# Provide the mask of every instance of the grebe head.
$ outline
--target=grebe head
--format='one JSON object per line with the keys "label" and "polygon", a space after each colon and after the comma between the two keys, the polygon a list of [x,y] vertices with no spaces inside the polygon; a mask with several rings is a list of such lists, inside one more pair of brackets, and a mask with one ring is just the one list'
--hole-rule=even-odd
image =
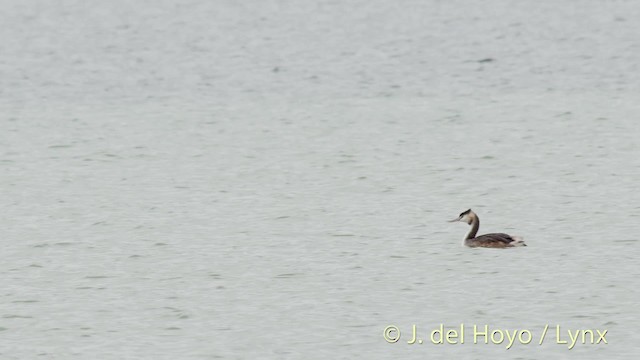
{"label": "grebe head", "polygon": [[448,221],[451,222],[455,222],[459,221],[462,222],[466,222],[467,224],[471,224],[473,220],[474,217],[476,216],[474,212],[470,209],[468,209],[460,214],[458,218]]}

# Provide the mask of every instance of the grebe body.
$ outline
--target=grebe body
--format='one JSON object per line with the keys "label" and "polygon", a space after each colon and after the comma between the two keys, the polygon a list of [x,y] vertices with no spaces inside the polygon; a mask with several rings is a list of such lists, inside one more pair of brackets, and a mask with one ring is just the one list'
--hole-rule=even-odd
{"label": "grebe body", "polygon": [[480,223],[479,217],[470,208],[460,214],[458,218],[449,221],[452,222],[465,222],[471,226],[471,228],[464,238],[463,243],[464,246],[473,247],[503,248],[527,246],[521,237],[509,235],[504,233],[493,233],[476,236]]}

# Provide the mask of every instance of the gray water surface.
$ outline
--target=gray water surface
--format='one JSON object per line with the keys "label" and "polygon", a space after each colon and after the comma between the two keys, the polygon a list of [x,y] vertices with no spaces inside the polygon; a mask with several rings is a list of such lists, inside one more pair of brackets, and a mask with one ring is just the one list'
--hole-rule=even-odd
{"label": "gray water surface", "polygon": [[[0,267],[0,359],[486,359],[632,359],[638,355],[639,244],[640,196],[636,182],[640,177],[640,82],[639,3],[632,1],[484,1],[142,1],[80,2],[3,1],[0,16],[0,186],[2,259]],[[529,247],[505,250],[463,248],[460,243],[468,226],[445,222],[470,207],[482,218],[481,232],[505,232],[524,237]],[[530,344],[473,344],[472,325],[507,331],[531,331]],[[555,328],[606,331],[607,344],[557,344]],[[428,334],[442,324],[445,330],[468,326],[464,344],[433,345]],[[402,330],[398,343],[385,342],[382,331],[391,324]],[[408,345],[414,323],[425,343]],[[542,345],[537,344],[546,324],[551,327]]]}

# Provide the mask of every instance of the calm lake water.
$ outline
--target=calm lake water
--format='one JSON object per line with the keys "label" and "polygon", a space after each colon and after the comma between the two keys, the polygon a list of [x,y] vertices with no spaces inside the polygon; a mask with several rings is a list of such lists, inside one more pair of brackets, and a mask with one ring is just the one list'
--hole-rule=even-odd
{"label": "calm lake water", "polygon": [[[166,1],[3,1],[0,16],[0,185],[2,261],[0,267],[0,359],[489,359],[633,359],[639,354],[639,302],[640,119],[640,3],[635,1],[529,2],[484,1]],[[469,227],[445,222],[470,207],[482,218],[481,232],[506,232],[524,237],[529,247],[504,250],[463,248],[460,241]],[[432,344],[429,335],[443,324],[443,330],[464,328],[464,344]],[[382,334],[388,325],[400,328],[400,340],[390,344]],[[474,338],[472,326],[495,333],[493,339]],[[568,331],[585,334],[572,349]],[[423,343],[410,344],[414,324]],[[507,334],[520,335],[508,350]]]}

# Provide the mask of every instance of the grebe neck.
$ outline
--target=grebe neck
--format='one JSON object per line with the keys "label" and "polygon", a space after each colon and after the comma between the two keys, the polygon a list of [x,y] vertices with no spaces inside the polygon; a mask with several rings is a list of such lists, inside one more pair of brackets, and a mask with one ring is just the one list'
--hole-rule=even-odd
{"label": "grebe neck", "polygon": [[469,231],[466,235],[464,239],[464,241],[475,238],[476,235],[479,229],[480,221],[476,214],[472,219],[471,229]]}

